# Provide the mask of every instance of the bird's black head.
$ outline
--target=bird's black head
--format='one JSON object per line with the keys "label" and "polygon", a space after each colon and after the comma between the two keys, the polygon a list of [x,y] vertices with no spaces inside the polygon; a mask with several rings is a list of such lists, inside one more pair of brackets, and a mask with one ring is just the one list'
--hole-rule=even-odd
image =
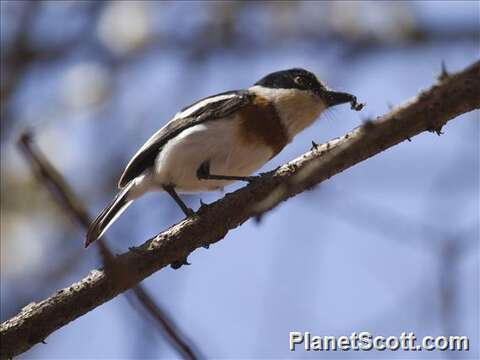
{"label": "bird's black head", "polygon": [[284,70],[271,73],[255,83],[255,85],[259,85],[264,87],[278,89],[296,89],[309,91],[318,94],[327,89],[325,87],[314,74],[306,70],[299,68],[294,68],[292,69]]}
{"label": "bird's black head", "polygon": [[329,107],[336,105],[350,102],[353,108],[360,110],[364,105],[357,104],[355,96],[347,93],[331,91],[312,73],[306,70],[299,68],[291,68],[293,69],[284,70],[271,73],[258,81],[254,84],[264,87],[274,89],[296,89],[310,92],[315,95]]}

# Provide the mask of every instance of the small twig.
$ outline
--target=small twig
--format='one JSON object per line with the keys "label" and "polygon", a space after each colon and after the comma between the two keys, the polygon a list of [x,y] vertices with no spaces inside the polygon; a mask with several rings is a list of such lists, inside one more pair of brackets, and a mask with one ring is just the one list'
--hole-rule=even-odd
{"label": "small twig", "polygon": [[447,70],[446,65],[444,60],[442,60],[441,65],[441,72],[438,77],[439,82],[440,81],[443,81],[449,78],[450,75]]}
{"label": "small twig", "polygon": [[161,324],[163,329],[176,345],[177,349],[181,351],[185,359],[195,359],[199,358],[197,351],[197,354],[193,352],[193,347],[187,343],[184,336],[182,336],[180,330],[176,328],[173,322],[163,310],[153,301],[151,296],[146,291],[143,287],[137,286],[132,289],[136,297],[144,307],[157,322]]}
{"label": "small twig", "polygon": [[[18,142],[19,146],[32,168],[37,178],[49,191],[59,205],[63,207],[70,218],[75,222],[79,223],[84,229],[88,229],[92,219],[71,188],[64,178],[54,167],[36,146],[30,131],[26,130],[20,136]],[[140,284],[132,288],[133,293],[140,303],[157,323],[170,342],[179,352],[186,359],[196,359],[200,357],[194,351],[189,341],[178,329],[172,321]],[[106,270],[116,277],[120,281],[128,281],[128,274],[123,268],[116,266],[115,257],[103,240],[97,242],[99,248],[99,252],[102,258]]]}

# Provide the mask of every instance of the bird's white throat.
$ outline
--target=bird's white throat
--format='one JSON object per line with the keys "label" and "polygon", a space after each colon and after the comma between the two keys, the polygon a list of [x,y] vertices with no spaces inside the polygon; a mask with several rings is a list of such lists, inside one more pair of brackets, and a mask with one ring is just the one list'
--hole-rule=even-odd
{"label": "bird's white throat", "polygon": [[281,121],[287,130],[289,141],[291,141],[295,135],[310,125],[318,118],[322,111],[326,109],[326,105],[316,96],[310,92],[297,89],[279,89],[269,88],[257,85],[248,89],[255,94],[264,97],[274,104]]}

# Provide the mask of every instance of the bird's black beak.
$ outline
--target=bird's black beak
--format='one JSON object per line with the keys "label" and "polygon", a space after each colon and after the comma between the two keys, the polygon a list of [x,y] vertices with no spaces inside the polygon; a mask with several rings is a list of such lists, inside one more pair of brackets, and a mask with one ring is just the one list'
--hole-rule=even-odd
{"label": "bird's black beak", "polygon": [[327,105],[329,107],[345,103],[351,103],[351,108],[357,111],[361,110],[363,108],[364,104],[357,103],[357,99],[356,96],[347,93],[341,92],[329,91],[325,91],[321,96]]}
{"label": "bird's black beak", "polygon": [[356,100],[356,97],[352,95],[347,93],[331,91],[328,91],[323,94],[323,97],[328,106],[333,106],[341,104],[350,102]]}

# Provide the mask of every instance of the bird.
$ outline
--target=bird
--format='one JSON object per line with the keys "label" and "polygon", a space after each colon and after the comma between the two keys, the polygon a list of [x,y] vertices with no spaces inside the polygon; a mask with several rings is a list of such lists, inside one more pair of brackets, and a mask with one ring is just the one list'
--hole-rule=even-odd
{"label": "bird", "polygon": [[88,229],[85,242],[86,247],[101,237],[133,201],[148,192],[163,191],[170,195],[187,217],[193,216],[194,212],[180,198],[179,193],[194,193],[220,190],[235,181],[252,181],[259,177],[251,175],[281,151],[296,135],[314,122],[326,108],[350,102],[352,109],[360,111],[364,104],[358,103],[356,97],[348,93],[331,90],[311,72],[301,68],[292,68],[270,73],[259,80],[247,89],[222,92],[202,99],[182,109],[168,122],[144,143],[128,163],[118,182],[119,191],[110,204],[103,209]]}

